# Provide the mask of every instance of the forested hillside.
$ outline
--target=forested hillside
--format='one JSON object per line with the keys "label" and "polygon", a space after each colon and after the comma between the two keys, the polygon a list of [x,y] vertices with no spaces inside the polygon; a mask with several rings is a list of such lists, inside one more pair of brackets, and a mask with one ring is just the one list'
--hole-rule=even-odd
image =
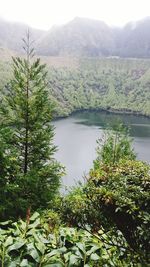
{"label": "forested hillside", "polygon": [[[150,60],[144,60],[115,59],[111,58],[107,59],[99,59],[87,58],[83,59],[71,58],[61,58],[45,57],[41,59],[47,63],[48,75],[48,84],[50,96],[56,105],[55,116],[65,116],[77,110],[90,109],[102,109],[118,111],[139,113],[145,115],[150,115]],[[1,90],[10,78],[11,74],[11,67],[7,60],[0,61],[0,78],[1,82],[0,86]]]}

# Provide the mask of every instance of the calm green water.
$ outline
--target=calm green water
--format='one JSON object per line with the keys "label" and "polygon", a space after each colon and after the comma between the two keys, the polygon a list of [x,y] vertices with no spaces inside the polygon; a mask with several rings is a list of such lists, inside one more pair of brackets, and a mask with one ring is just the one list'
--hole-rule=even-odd
{"label": "calm green water", "polygon": [[96,140],[101,137],[102,137],[104,129],[108,129],[108,125],[113,125],[116,121],[120,120],[124,123],[130,127],[130,134],[134,140],[133,145],[137,154],[137,158],[145,161],[150,162],[150,119],[148,118],[131,115],[115,114],[104,112],[91,112],[88,111],[84,112],[77,113],[67,118],[56,121],[54,123],[56,135],[55,136],[55,143],[59,149],[56,154],[56,158],[63,164],[66,166],[66,171],[67,173],[65,177],[63,177],[63,185],[70,186],[76,184],[77,181],[84,181],[84,176],[88,174],[89,169],[92,167],[92,163],[96,156],[95,147],[96,149]]}

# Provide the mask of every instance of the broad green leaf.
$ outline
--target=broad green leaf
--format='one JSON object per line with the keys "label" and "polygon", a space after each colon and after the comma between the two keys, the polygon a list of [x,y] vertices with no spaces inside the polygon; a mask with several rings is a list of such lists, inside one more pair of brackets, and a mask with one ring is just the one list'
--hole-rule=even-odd
{"label": "broad green leaf", "polygon": [[100,258],[96,253],[92,253],[94,254],[91,254],[90,258],[91,260],[96,261],[100,259]]}
{"label": "broad green leaf", "polygon": [[8,252],[11,252],[13,250],[17,250],[24,246],[26,242],[27,241],[19,241],[21,242],[17,242],[12,245],[8,247]]}
{"label": "broad green leaf", "polygon": [[69,262],[69,267],[71,267],[75,265],[79,262],[79,258],[75,255],[72,254],[70,257]]}
{"label": "broad green leaf", "polygon": [[39,217],[41,215],[37,212],[33,212],[35,213],[30,217],[30,221],[33,221]]}
{"label": "broad green leaf", "polygon": [[66,266],[62,263],[58,262],[59,263],[55,262],[57,263],[51,263],[42,265],[42,267],[64,267]]}
{"label": "broad green leaf", "polygon": [[51,243],[50,242],[50,241],[42,236],[41,234],[38,234],[38,237],[41,242],[45,244]]}
{"label": "broad green leaf", "polygon": [[43,243],[39,242],[36,242],[35,245],[38,250],[39,250],[42,255],[44,255],[46,247]]}
{"label": "broad green leaf", "polygon": [[82,243],[78,242],[80,243],[76,243],[76,245],[84,254],[86,252],[85,247]]}
{"label": "broad green leaf", "polygon": [[86,254],[87,255],[89,256],[94,252],[100,249],[100,247],[96,245],[93,245],[90,250],[87,251]]}
{"label": "broad green leaf", "polygon": [[35,261],[39,263],[40,262],[40,258],[38,253],[36,249],[30,251],[30,255]]}
{"label": "broad green leaf", "polygon": [[9,236],[6,240],[4,244],[4,248],[5,247],[9,246],[13,244],[13,240],[12,236]]}
{"label": "broad green leaf", "polygon": [[29,230],[31,228],[36,228],[39,224],[40,226],[40,218],[37,218],[33,223],[28,226]]}
{"label": "broad green leaf", "polygon": [[20,264],[20,267],[28,267],[29,265],[29,263],[27,259],[23,259]]}
{"label": "broad green leaf", "polygon": [[47,255],[48,257],[52,257],[59,254],[59,251],[56,249],[53,250],[49,253]]}
{"label": "broad green leaf", "polygon": [[40,257],[37,250],[34,245],[34,243],[31,243],[27,245],[27,251],[26,255],[30,255],[36,262],[39,262],[40,261]]}
{"label": "broad green leaf", "polygon": [[61,254],[65,254],[63,253],[67,252],[67,248],[66,247],[62,247],[58,249],[58,252]]}
{"label": "broad green leaf", "polygon": [[70,251],[64,254],[65,263],[66,262],[68,262],[71,254],[73,252]]}
{"label": "broad green leaf", "polygon": [[103,254],[101,257],[106,260],[110,259],[109,258],[109,255],[107,254]]}
{"label": "broad green leaf", "polygon": [[16,259],[11,261],[12,262],[5,266],[12,267],[18,267],[19,266],[20,267],[20,258],[19,257],[17,258]]}
{"label": "broad green leaf", "polygon": [[23,229],[25,231],[27,227],[27,223],[22,220],[20,220],[19,223],[21,225],[19,225],[22,231]]}
{"label": "broad green leaf", "polygon": [[7,266],[10,267],[17,267],[18,266],[18,262],[16,261],[17,262],[14,261],[12,262]]}
{"label": "broad green leaf", "polygon": [[0,225],[4,226],[9,224],[13,222],[11,220],[7,220],[9,221],[0,222]]}

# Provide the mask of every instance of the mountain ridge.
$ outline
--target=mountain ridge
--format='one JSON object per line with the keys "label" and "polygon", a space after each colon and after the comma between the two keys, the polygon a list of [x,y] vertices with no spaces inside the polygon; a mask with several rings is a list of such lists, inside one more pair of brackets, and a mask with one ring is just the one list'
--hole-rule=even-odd
{"label": "mountain ridge", "polygon": [[32,28],[25,24],[8,22],[0,18],[0,47],[16,51],[21,53],[22,42],[22,38],[28,28],[31,33],[32,37],[35,41],[36,51],[38,55],[49,56],[61,56],[94,57],[107,57],[111,56],[124,57],[150,58],[150,36],[149,32],[150,26],[150,17],[147,17],[142,20],[127,23],[124,27],[120,28],[108,26],[105,22],[98,20],[86,18],[76,17],[71,21],[61,26],[53,26],[49,31],[40,30]]}

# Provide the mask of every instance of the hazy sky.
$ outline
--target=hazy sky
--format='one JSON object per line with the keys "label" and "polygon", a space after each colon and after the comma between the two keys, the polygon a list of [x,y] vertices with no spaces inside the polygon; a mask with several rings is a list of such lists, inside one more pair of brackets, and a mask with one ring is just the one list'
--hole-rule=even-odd
{"label": "hazy sky", "polygon": [[120,26],[124,25],[127,21],[134,21],[150,15],[150,0],[0,0],[0,17],[7,19],[7,20],[23,22],[33,27],[44,29],[49,29],[52,25],[61,24],[65,23],[77,16],[82,17],[87,17],[95,19],[104,20],[108,25]]}

